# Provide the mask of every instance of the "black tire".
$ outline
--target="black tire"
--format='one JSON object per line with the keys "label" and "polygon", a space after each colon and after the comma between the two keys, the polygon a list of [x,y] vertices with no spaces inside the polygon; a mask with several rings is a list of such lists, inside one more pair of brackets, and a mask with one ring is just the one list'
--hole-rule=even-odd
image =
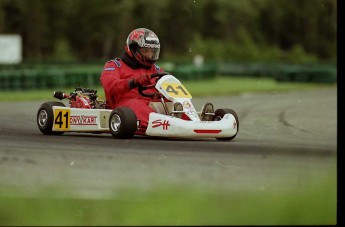
{"label": "black tire", "polygon": [[227,141],[231,140],[235,138],[238,132],[239,128],[239,119],[237,113],[232,109],[217,109],[213,118],[213,121],[217,121],[221,120],[224,116],[224,115],[228,113],[232,114],[235,118],[236,122],[237,131],[235,135],[231,137],[217,138],[215,139],[222,140],[227,140]]}
{"label": "black tire", "polygon": [[129,139],[133,137],[137,129],[137,119],[136,115],[133,110],[127,107],[118,107],[113,110],[110,115],[109,120],[109,129],[113,137],[119,139]]}
{"label": "black tire", "polygon": [[65,132],[56,131],[52,131],[54,119],[53,106],[61,106],[65,107],[65,105],[61,102],[45,102],[47,103],[43,103],[38,110],[37,115],[37,119],[36,117],[38,127],[41,132],[45,135],[61,135]]}

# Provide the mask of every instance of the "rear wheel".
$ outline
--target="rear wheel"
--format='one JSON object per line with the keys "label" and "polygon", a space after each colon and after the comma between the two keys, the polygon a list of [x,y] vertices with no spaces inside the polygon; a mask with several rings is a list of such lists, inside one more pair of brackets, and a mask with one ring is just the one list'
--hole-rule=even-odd
{"label": "rear wheel", "polygon": [[56,131],[52,131],[53,124],[54,120],[53,106],[61,106],[65,107],[65,105],[61,102],[45,102],[47,103],[43,103],[38,110],[37,115],[37,124],[39,129],[43,134],[48,135],[61,135],[65,132]]}
{"label": "rear wheel", "polygon": [[235,138],[238,132],[239,128],[239,120],[236,112],[232,109],[217,109],[215,112],[213,119],[213,121],[220,121],[224,116],[224,115],[229,113],[233,115],[235,117],[237,130],[235,135],[231,137],[217,138],[215,139],[222,140],[227,140],[227,141],[231,140]]}
{"label": "rear wheel", "polygon": [[133,137],[137,129],[137,119],[136,115],[133,110],[127,107],[118,107],[113,110],[110,115],[109,120],[109,128],[111,133],[114,138],[121,139],[129,139]]}

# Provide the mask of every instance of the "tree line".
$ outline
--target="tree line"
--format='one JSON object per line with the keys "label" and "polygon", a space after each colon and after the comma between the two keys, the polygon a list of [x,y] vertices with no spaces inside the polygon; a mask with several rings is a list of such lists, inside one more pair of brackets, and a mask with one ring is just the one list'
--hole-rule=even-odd
{"label": "tree line", "polygon": [[104,60],[118,56],[122,53],[126,38],[134,28],[143,27],[153,30],[161,40],[161,58],[168,60],[188,59],[197,54],[203,55],[206,60],[280,61],[300,61],[309,62],[336,61],[337,49],[337,0],[180,0],[60,0],[56,1],[42,0],[0,0],[0,34],[21,34],[23,42],[23,51],[24,59],[28,61],[38,60],[63,61],[71,61]]}

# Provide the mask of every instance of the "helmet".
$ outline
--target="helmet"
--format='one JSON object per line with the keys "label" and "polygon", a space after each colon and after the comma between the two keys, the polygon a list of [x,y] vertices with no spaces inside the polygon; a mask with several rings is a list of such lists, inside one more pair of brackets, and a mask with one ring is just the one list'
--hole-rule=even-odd
{"label": "helmet", "polygon": [[[128,55],[133,58],[140,64],[147,67],[150,67],[158,60],[160,51],[160,43],[158,38],[156,34],[150,30],[145,28],[136,28],[138,29],[133,30],[129,35],[126,42],[125,50]],[[152,55],[149,57],[141,52],[141,48],[148,48],[152,50]]]}

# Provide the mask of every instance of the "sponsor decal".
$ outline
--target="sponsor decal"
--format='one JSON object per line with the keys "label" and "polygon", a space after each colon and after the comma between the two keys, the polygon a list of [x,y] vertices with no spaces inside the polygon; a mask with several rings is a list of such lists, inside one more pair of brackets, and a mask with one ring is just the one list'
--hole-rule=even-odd
{"label": "sponsor decal", "polygon": [[156,128],[162,126],[163,130],[168,130],[168,126],[170,126],[169,121],[167,120],[161,121],[163,120],[159,119],[152,122],[152,128]]}
{"label": "sponsor decal", "polygon": [[115,67],[107,67],[109,68],[105,68],[104,71],[114,71],[115,69]]}
{"label": "sponsor decal", "polygon": [[86,116],[82,115],[80,116],[71,116],[70,119],[70,124],[73,125],[97,125],[97,120],[96,122],[97,116]]}
{"label": "sponsor decal", "polygon": [[190,109],[191,108],[191,104],[187,101],[184,101],[183,103],[183,107],[186,109]]}
{"label": "sponsor decal", "polygon": [[155,44],[143,43],[138,45],[141,47],[154,48],[160,48],[160,44]]}
{"label": "sponsor decal", "polygon": [[193,110],[188,110],[187,113],[191,115],[195,113]]}
{"label": "sponsor decal", "polygon": [[183,104],[184,109],[186,109],[188,114],[192,115],[193,114],[195,113],[190,102],[186,101],[184,101]]}

